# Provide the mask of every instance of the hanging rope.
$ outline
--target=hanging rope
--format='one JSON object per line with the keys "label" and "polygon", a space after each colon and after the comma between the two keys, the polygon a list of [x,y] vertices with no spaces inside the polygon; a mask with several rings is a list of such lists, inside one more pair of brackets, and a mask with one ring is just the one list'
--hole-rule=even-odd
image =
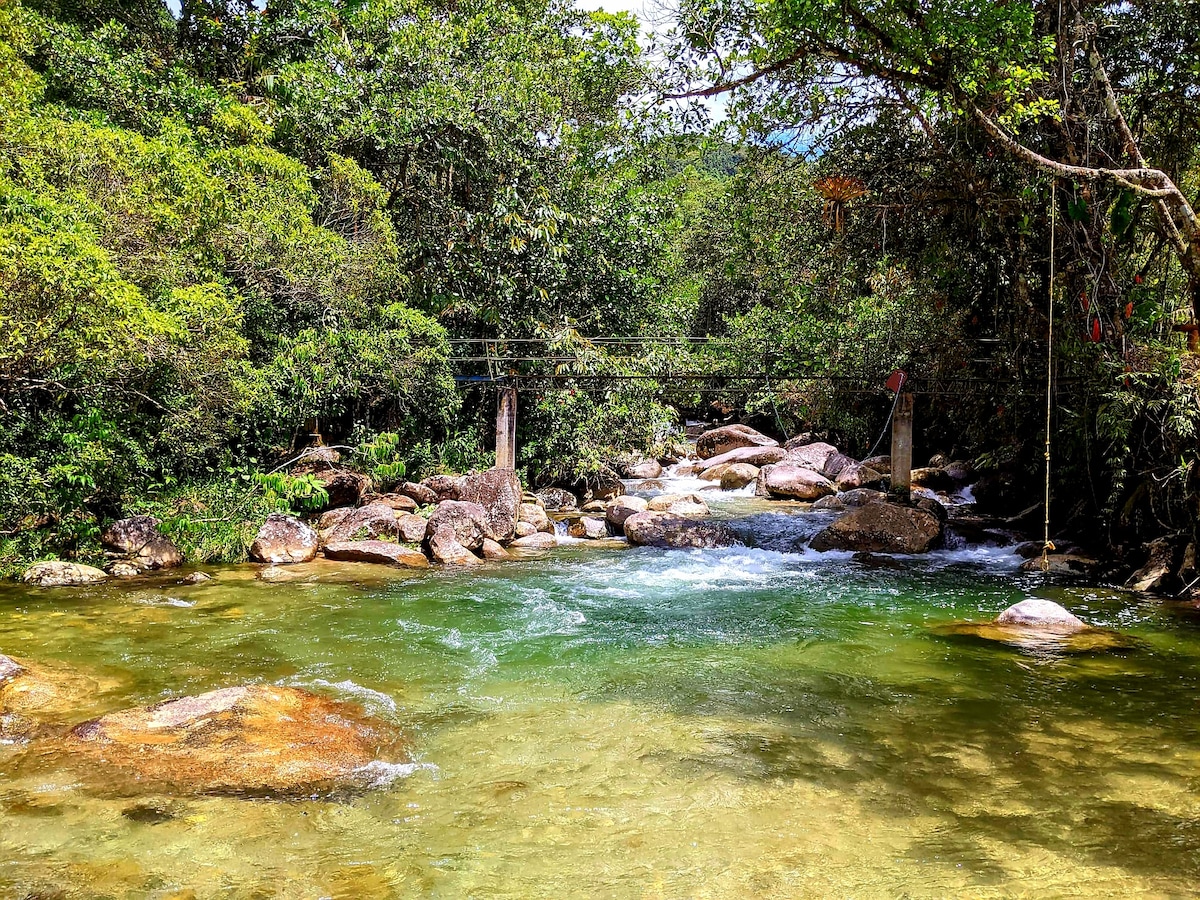
{"label": "hanging rope", "polygon": [[1047,359],[1046,392],[1045,455],[1044,540],[1041,562],[1042,572],[1049,572],[1049,553],[1056,548],[1050,539],[1051,450],[1051,437],[1053,398],[1053,348],[1054,302],[1055,248],[1056,216],[1056,179],[1052,184],[1050,252],[1049,270]]}

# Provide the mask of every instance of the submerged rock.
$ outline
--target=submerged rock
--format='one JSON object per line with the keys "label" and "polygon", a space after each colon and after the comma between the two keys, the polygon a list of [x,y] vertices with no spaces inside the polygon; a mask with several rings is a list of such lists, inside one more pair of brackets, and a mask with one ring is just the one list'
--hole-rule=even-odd
{"label": "submerged rock", "polygon": [[975,638],[1007,644],[1026,651],[1041,652],[1098,652],[1135,649],[1137,645],[1136,641],[1112,630],[1092,627],[1055,602],[1039,598],[1031,598],[1015,604],[1002,612],[994,621],[986,623],[957,623],[940,627],[935,630],[949,636]]}
{"label": "submerged rock", "polygon": [[59,561],[46,561],[34,565],[25,570],[21,577],[23,583],[40,587],[71,586],[100,583],[108,579],[109,575],[100,569],[83,564]]}
{"label": "submerged rock", "polygon": [[480,504],[469,502],[448,500],[440,503],[428,521],[426,529],[426,540],[431,540],[440,527],[450,526],[456,542],[471,551],[480,549],[485,538],[496,539],[496,535],[491,531],[487,512]]}
{"label": "submerged rock", "polygon": [[101,543],[106,548],[129,556],[140,568],[150,569],[174,568],[183,565],[184,557],[174,543],[158,530],[159,520],[146,514],[118,520],[108,525],[101,533]]}
{"label": "submerged rock", "polygon": [[674,515],[690,518],[701,518],[709,515],[711,511],[706,502],[695,493],[687,494],[665,494],[654,497],[648,501],[647,506],[648,511],[668,512]]}
{"label": "submerged rock", "polygon": [[459,501],[477,504],[484,509],[492,539],[502,543],[513,539],[523,497],[523,493],[519,479],[512,468],[493,468],[482,472],[474,472],[464,477],[459,490]]}
{"label": "submerged rock", "polygon": [[[447,520],[435,526],[431,519],[427,541],[430,555],[434,561],[450,566],[469,566],[481,563],[480,559],[460,542],[455,525]],[[481,550],[486,537],[480,537],[478,546]]]}
{"label": "submerged rock", "polygon": [[943,538],[943,524],[934,514],[922,509],[890,503],[874,502],[856,509],[844,515],[816,535],[810,545],[816,551],[841,550],[911,554],[924,553],[939,546]]}
{"label": "submerged rock", "polygon": [[1060,631],[1075,631],[1087,628],[1086,624],[1063,607],[1055,602],[1039,598],[1030,598],[1013,605],[1003,611],[995,620],[995,624]]}
{"label": "submerged rock", "polygon": [[384,753],[409,759],[398,736],[382,723],[369,719],[356,707],[294,688],[265,685],[224,688],[199,695],[109,714],[74,727],[66,738],[66,747],[77,760],[127,774],[149,789],[164,789],[195,793],[296,793],[351,784]]}
{"label": "submerged rock", "polygon": [[34,736],[40,724],[76,720],[81,715],[87,715],[91,705],[101,693],[115,686],[115,680],[103,681],[67,668],[58,668],[33,663],[0,654],[0,740],[22,740]]}
{"label": "submerged rock", "polygon": [[756,447],[779,447],[777,441],[745,425],[734,424],[710,430],[700,435],[696,441],[696,452],[700,459],[709,459],[739,448]]}
{"label": "submerged rock", "polygon": [[756,494],[761,497],[787,498],[812,501],[836,493],[836,485],[818,472],[794,462],[789,461],[763,467],[759,473],[756,488]]}
{"label": "submerged rock", "polygon": [[696,548],[705,549],[731,546],[738,543],[737,537],[729,528],[714,523],[690,519],[664,512],[646,511],[631,516],[624,521],[624,532],[629,543],[634,545],[675,548]]}
{"label": "submerged rock", "polygon": [[320,543],[317,532],[294,517],[281,513],[271,513],[260,528],[249,550],[249,557],[255,561],[275,564],[308,562],[315,557]]}
{"label": "submerged rock", "polygon": [[400,544],[376,540],[332,542],[326,545],[323,551],[324,557],[334,560],[363,562],[409,568],[426,568],[430,564],[424,554]]}

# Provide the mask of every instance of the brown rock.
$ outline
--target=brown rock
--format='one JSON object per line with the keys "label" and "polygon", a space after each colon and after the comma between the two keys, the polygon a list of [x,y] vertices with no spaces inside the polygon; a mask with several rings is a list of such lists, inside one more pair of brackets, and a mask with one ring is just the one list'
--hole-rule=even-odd
{"label": "brown rock", "polygon": [[844,515],[815,536],[810,545],[816,551],[839,550],[913,554],[927,552],[941,544],[944,529],[938,518],[925,510],[889,503],[871,503]]}
{"label": "brown rock", "polygon": [[485,539],[481,549],[482,555],[485,559],[492,560],[497,560],[510,559],[511,555],[505,548],[495,541],[489,539]]}
{"label": "brown rock", "polygon": [[428,521],[426,531],[426,540],[430,540],[441,526],[449,525],[454,533],[455,541],[470,551],[481,549],[484,538],[496,539],[496,535],[491,531],[486,510],[477,503],[447,500],[440,502]]}
{"label": "brown rock", "polygon": [[367,541],[394,540],[398,535],[396,512],[384,502],[373,502],[354,510],[343,518],[327,534],[326,541],[330,543],[338,543],[354,541]]}
{"label": "brown rock", "polygon": [[407,543],[421,543],[424,539],[427,527],[427,520],[416,514],[405,514],[398,517],[396,521],[398,539]]}
{"label": "brown rock", "polygon": [[461,476],[439,475],[435,475],[425,478],[421,484],[434,493],[438,502],[449,500],[459,500],[461,487],[463,480]]}
{"label": "brown rock", "polygon": [[396,543],[377,540],[355,540],[329,543],[323,549],[324,556],[331,560],[362,562],[408,568],[428,568],[429,562],[423,553]]}
{"label": "brown rock", "polygon": [[654,460],[645,460],[626,467],[626,476],[632,479],[655,479],[660,477],[663,473],[663,469],[661,464]]}
{"label": "brown rock", "polygon": [[820,472],[826,477],[832,480],[836,479],[841,473],[850,468],[859,466],[858,461],[840,452],[835,452],[827,458]]}
{"label": "brown rock", "polygon": [[891,456],[883,455],[868,458],[862,461],[861,465],[868,467],[884,475],[889,475],[891,472]]}
{"label": "brown rock", "polygon": [[[430,554],[434,561],[447,565],[458,566],[469,566],[478,564],[482,561],[467,549],[458,539],[455,525],[448,520],[435,526],[431,519],[427,540]],[[482,548],[485,537],[480,537],[479,547]],[[456,501],[445,501],[439,508],[446,503]]]}
{"label": "brown rock", "polygon": [[755,482],[758,476],[759,469],[752,465],[744,463],[729,464],[720,477],[720,485],[723,490],[737,490]]}
{"label": "brown rock", "polygon": [[518,523],[515,531],[516,539],[527,537],[539,533],[538,529],[528,522],[522,521]]}
{"label": "brown rock", "polygon": [[700,435],[696,442],[697,455],[702,459],[709,459],[739,448],[760,447],[779,447],[778,442],[745,425],[735,424],[710,430]]}
{"label": "brown rock", "polygon": [[673,515],[689,518],[700,518],[710,515],[710,510],[706,502],[694,492],[687,494],[665,494],[654,497],[648,501],[647,507],[648,511],[668,512]]}
{"label": "brown rock", "polygon": [[106,580],[109,576],[100,569],[83,564],[57,561],[46,561],[34,565],[25,570],[21,577],[23,583],[41,587],[66,586],[73,586],[98,583]]}
{"label": "brown rock", "polygon": [[174,568],[182,565],[185,559],[174,543],[158,531],[159,520],[149,515],[140,515],[112,522],[101,533],[101,543],[105,548],[127,555],[142,569]]}
{"label": "brown rock", "polygon": [[759,466],[763,466],[782,461],[786,456],[785,451],[778,447],[744,447],[731,450],[725,453],[710,458],[701,464],[700,469],[702,473],[722,464],[743,463]]}
{"label": "brown rock", "polygon": [[606,521],[622,531],[624,523],[630,516],[647,510],[648,502],[642,498],[630,496],[623,496],[610,501],[605,512]]}
{"label": "brown rock", "polygon": [[702,470],[698,476],[700,479],[708,481],[719,482],[724,473],[734,465],[739,465],[735,463],[722,463],[708,469]]}
{"label": "brown rock", "polygon": [[540,549],[548,549],[556,547],[558,543],[557,538],[552,534],[539,532],[531,535],[521,537],[516,539],[509,545],[509,549],[519,549],[523,550]]}
{"label": "brown rock", "polygon": [[819,442],[813,442],[787,452],[787,462],[818,473],[822,473],[829,459],[839,454],[837,448],[827,443]]}
{"label": "brown rock", "polygon": [[864,488],[859,488],[840,493],[838,496],[847,507],[857,507],[864,506],[871,503],[886,501],[886,495],[881,491]]}
{"label": "brown rock", "polygon": [[863,464],[856,464],[843,469],[836,475],[835,482],[840,492],[855,489],[881,485],[883,480],[883,474]]}
{"label": "brown rock", "polygon": [[757,496],[798,499],[812,501],[837,492],[833,483],[813,469],[790,462],[784,462],[763,467],[759,473],[756,489]]}
{"label": "brown rock", "polygon": [[370,503],[382,503],[397,512],[406,513],[414,512],[418,507],[417,501],[405,494],[396,492],[364,498]]}
{"label": "brown rock", "polygon": [[426,485],[412,482],[406,482],[397,488],[397,492],[411,498],[421,507],[435,505],[438,501],[438,494]]}
{"label": "brown rock", "polygon": [[585,516],[571,522],[568,528],[568,535],[574,538],[595,540],[608,537],[607,523],[605,519]]}
{"label": "brown rock", "polygon": [[1128,578],[1125,584],[1126,589],[1138,592],[1161,592],[1173,585],[1175,567],[1175,549],[1167,539],[1159,539],[1147,544],[1148,559],[1145,564]]}
{"label": "brown rock", "polygon": [[533,527],[534,531],[540,531],[550,533],[554,531],[554,526],[542,506],[534,503],[522,503],[518,513],[518,526],[522,523],[526,523]]}
{"label": "brown rock", "polygon": [[371,487],[371,479],[364,474],[344,470],[330,469],[312,473],[318,482],[320,482],[328,497],[325,508],[329,509],[339,507],[353,507],[358,505],[364,495]]}
{"label": "brown rock", "polygon": [[578,505],[578,500],[575,495],[561,488],[548,488],[537,492],[536,496],[542,501],[545,509],[553,511],[575,509]]}
{"label": "brown rock", "polygon": [[503,543],[513,538],[523,495],[519,479],[512,468],[493,468],[483,472],[473,473],[464,477],[459,489],[459,499],[464,502],[475,503],[484,508],[492,538]]}
{"label": "brown rock", "polygon": [[635,514],[625,520],[624,531],[629,543],[635,545],[674,548],[697,548],[706,549],[729,546],[738,543],[736,536],[726,526],[681,517],[664,512],[647,511]]}
{"label": "brown rock", "polygon": [[923,487],[936,491],[948,491],[953,489],[955,485],[954,480],[948,475],[944,469],[938,468],[925,467],[911,470],[911,485]]}
{"label": "brown rock", "polygon": [[354,512],[355,507],[341,507],[327,510],[320,515],[317,522],[316,528],[322,540],[327,540],[332,531],[348,516]]}
{"label": "brown rock", "polygon": [[296,475],[331,469],[341,462],[342,457],[340,452],[333,448],[321,446],[309,448],[303,452],[292,467],[291,472]]}
{"label": "brown rock", "polygon": [[147,789],[209,793],[302,793],[358,782],[366,776],[363,770],[384,753],[402,754],[402,742],[388,727],[365,717],[357,707],[324,698],[296,688],[263,685],[229,688],[102,716],[73,728],[65,741],[71,754],[89,765],[122,772]]}
{"label": "brown rock", "polygon": [[114,563],[109,567],[108,572],[111,576],[125,578],[138,576],[142,574],[142,570],[137,566],[130,562],[121,560]]}

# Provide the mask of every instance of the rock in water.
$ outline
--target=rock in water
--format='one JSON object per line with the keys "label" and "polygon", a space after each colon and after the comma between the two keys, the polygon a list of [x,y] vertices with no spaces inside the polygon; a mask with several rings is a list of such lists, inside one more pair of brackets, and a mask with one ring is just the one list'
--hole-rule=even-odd
{"label": "rock in water", "polygon": [[874,502],[845,514],[814,537],[811,543],[811,548],[818,551],[841,550],[912,554],[923,553],[940,546],[943,536],[943,524],[934,514],[918,508],[883,502]]}
{"label": "rock in water", "polygon": [[353,510],[342,518],[325,536],[327,543],[336,543],[354,541],[374,541],[394,539],[398,536],[398,529],[396,513],[392,507],[382,501],[376,501]]}
{"label": "rock in water", "polygon": [[159,520],[149,515],[140,515],[113,522],[105,528],[101,535],[101,542],[106,548],[129,556],[143,569],[175,568],[183,564],[183,555],[173,543],[158,530]]}
{"label": "rock in water", "polygon": [[634,479],[656,479],[662,476],[663,472],[662,465],[655,460],[644,460],[628,466],[625,470],[627,477]]}
{"label": "rock in water", "polygon": [[537,532],[553,533],[554,526],[543,508],[535,503],[522,503],[518,512],[519,517],[518,526],[522,523],[528,524]]}
{"label": "rock in water", "polygon": [[731,530],[724,526],[709,522],[697,521],[664,512],[647,511],[635,514],[627,518],[624,523],[624,532],[629,543],[634,545],[675,548],[693,548],[708,549],[734,545],[739,542]]}
{"label": "rock in water", "polygon": [[497,541],[503,543],[513,539],[523,497],[523,493],[519,479],[512,468],[493,468],[483,472],[473,473],[464,477],[459,490],[459,500],[480,505],[485,511],[492,538]]}
{"label": "rock in water", "polygon": [[1004,610],[995,620],[995,624],[1054,631],[1077,631],[1089,628],[1086,624],[1060,605],[1048,600],[1037,598],[1032,598],[1020,602]]}
{"label": "rock in water", "polygon": [[827,443],[821,442],[815,442],[787,451],[787,461],[818,473],[824,472],[826,466],[832,458],[839,456],[837,448]]}
{"label": "rock in water", "polygon": [[40,587],[73,586],[103,582],[110,576],[98,568],[82,564],[58,561],[47,561],[33,565],[22,574],[21,579],[24,583]]}
{"label": "rock in water", "polygon": [[400,739],[385,725],[366,718],[358,708],[295,688],[266,685],[233,687],[106,715],[74,727],[65,740],[71,754],[93,765],[115,769],[133,777],[150,789],[200,793],[296,793],[354,783],[364,768],[385,753],[403,753]]}
{"label": "rock in water", "polygon": [[497,542],[489,539],[485,539],[482,546],[481,551],[484,558],[490,560],[499,560],[510,559],[511,556],[505,548]]}
{"label": "rock in water", "polygon": [[554,534],[538,532],[533,534],[515,539],[509,546],[512,549],[526,550],[549,549],[556,547],[558,543],[556,536]]}
{"label": "rock in water", "polygon": [[651,511],[669,512],[673,515],[691,518],[700,518],[710,515],[710,509],[704,500],[695,493],[689,494],[665,494],[652,498],[647,505],[647,509]]}
{"label": "rock in water", "polygon": [[836,493],[836,486],[827,478],[810,468],[791,462],[784,462],[763,467],[759,473],[756,492],[759,496],[805,500],[812,501]]}
{"label": "rock in water", "polygon": [[327,544],[323,551],[325,557],[333,560],[362,562],[410,568],[426,568],[430,564],[423,553],[396,543],[374,540],[334,542]]}
{"label": "rock in water", "polygon": [[779,447],[778,442],[745,425],[735,424],[710,430],[700,435],[696,442],[697,455],[702,459],[709,459],[739,448],[754,447]]}
{"label": "rock in water", "polygon": [[426,529],[426,540],[431,540],[441,526],[449,525],[458,544],[471,551],[480,549],[485,538],[496,540],[496,536],[491,530],[486,510],[476,503],[448,500],[440,502],[428,521]]}
{"label": "rock in water", "polygon": [[568,536],[575,538],[595,540],[608,537],[607,523],[605,519],[586,516],[573,521],[568,528]]}
{"label": "rock in water", "polygon": [[[444,522],[431,529],[428,538],[428,545],[430,554],[434,561],[447,565],[468,566],[477,564],[482,561],[467,549],[457,538],[455,526],[449,522]],[[487,538],[480,538],[479,545],[481,549]],[[434,526],[431,519],[430,526]]]}
{"label": "rock in water", "polygon": [[275,564],[308,562],[314,558],[319,546],[318,533],[295,517],[280,513],[271,513],[260,528],[249,550],[250,558],[256,561]]}
{"label": "rock in water", "polygon": [[720,482],[721,489],[726,491],[737,490],[755,482],[759,473],[759,469],[752,465],[744,463],[735,463],[730,465],[721,473]]}
{"label": "rock in water", "polygon": [[862,464],[856,464],[843,469],[836,475],[835,482],[839,491],[848,491],[871,486],[877,486],[882,483],[883,475],[877,471]]}
{"label": "rock in water", "polygon": [[780,462],[786,458],[786,453],[780,447],[744,447],[731,450],[717,456],[712,457],[700,464],[700,476],[719,465],[741,463],[757,466],[762,466]]}
{"label": "rock in water", "polygon": [[630,496],[622,496],[610,501],[607,505],[605,515],[608,522],[619,529],[623,529],[624,522],[631,516],[637,513],[646,511],[648,507],[648,501],[642,498]]}

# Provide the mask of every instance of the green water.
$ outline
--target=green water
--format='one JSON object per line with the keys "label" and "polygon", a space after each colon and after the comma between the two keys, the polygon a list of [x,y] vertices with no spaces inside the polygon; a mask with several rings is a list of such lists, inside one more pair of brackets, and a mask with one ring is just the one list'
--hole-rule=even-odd
{"label": "green water", "polygon": [[[168,578],[82,589],[0,589],[0,651],[29,660],[66,663],[104,680],[79,717],[249,681],[296,685],[355,702],[406,729],[419,765],[370,791],[303,801],[116,794],[32,744],[0,747],[0,897],[207,897],[666,898],[1192,896],[1200,883],[1200,626],[1179,614],[1100,587],[1054,588],[1016,573],[1014,560],[995,550],[949,551],[895,570],[868,568],[843,557],[750,549],[662,551],[577,546],[468,573],[402,574],[350,563],[292,567],[285,582],[263,582],[250,567],[217,570],[213,583],[185,587]],[[1130,638],[1127,650],[1106,653],[1035,652],[938,632],[954,620],[984,620],[1026,596],[1046,596]],[[739,526],[759,544],[779,548],[810,527],[802,516],[758,515]]]}

